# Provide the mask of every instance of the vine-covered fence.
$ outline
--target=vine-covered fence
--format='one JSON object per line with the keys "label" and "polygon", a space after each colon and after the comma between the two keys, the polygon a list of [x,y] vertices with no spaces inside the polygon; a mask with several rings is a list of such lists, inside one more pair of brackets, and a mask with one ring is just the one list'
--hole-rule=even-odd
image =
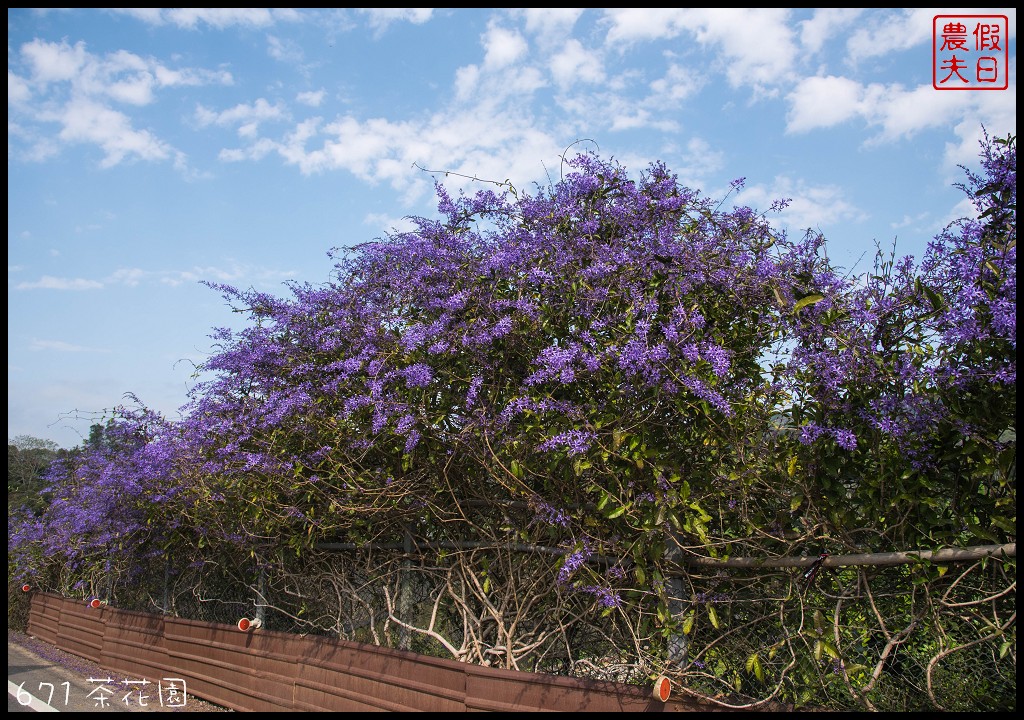
{"label": "vine-covered fence", "polygon": [[[904,553],[713,560],[681,556],[677,572],[663,579],[677,623],[660,623],[656,605],[636,602],[630,608],[649,608],[649,613],[589,612],[591,596],[559,585],[524,587],[526,580],[549,577],[568,561],[564,549],[518,544],[435,542],[408,536],[396,543],[326,544],[301,557],[223,559],[185,568],[156,564],[147,582],[95,586],[94,591],[116,607],[233,626],[240,618],[258,619],[265,630],[312,635],[405,650],[477,666],[649,687],[656,676],[670,677],[675,693],[716,707],[749,709],[782,706],[899,711],[938,708],[949,710],[1013,709],[1016,701],[1015,592],[1015,544]],[[597,565],[607,560],[592,555],[586,561]],[[678,629],[666,636],[664,626]]]}

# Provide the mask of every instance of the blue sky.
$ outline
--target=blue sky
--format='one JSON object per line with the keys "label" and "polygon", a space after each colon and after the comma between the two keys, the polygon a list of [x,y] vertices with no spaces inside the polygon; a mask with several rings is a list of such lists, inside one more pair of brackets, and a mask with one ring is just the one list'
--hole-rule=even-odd
{"label": "blue sky", "polygon": [[[661,160],[687,185],[719,199],[740,176],[747,186],[727,201],[764,210],[778,197],[793,201],[773,222],[795,234],[812,227],[827,237],[830,257],[853,273],[869,270],[876,246],[918,256],[946,223],[971,211],[954,183],[964,179],[958,164],[976,167],[982,127],[999,136],[1016,132],[1016,29],[1014,9],[381,9],[151,9],[8,10],[8,437],[28,434],[72,448],[127,392],[173,419],[194,382],[194,367],[211,353],[213,328],[245,324],[203,280],[287,295],[287,282],[327,283],[334,268],[326,253],[409,227],[408,215],[436,216],[432,182],[440,176],[451,189],[476,189],[459,175],[510,182],[528,191],[559,176],[561,155],[576,142],[637,172]],[[941,14],[1007,15],[1008,90],[941,91],[933,88],[933,16]]]}

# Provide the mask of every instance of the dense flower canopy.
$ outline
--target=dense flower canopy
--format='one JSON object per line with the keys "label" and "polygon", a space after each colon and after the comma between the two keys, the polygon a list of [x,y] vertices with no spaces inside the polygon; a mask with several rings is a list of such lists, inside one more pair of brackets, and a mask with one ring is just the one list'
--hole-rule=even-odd
{"label": "dense flower canopy", "polygon": [[[148,557],[171,551],[199,562],[215,547],[242,546],[265,558],[284,548],[300,553],[324,543],[397,542],[407,533],[433,543],[527,543],[561,550],[561,560],[545,571],[556,586],[590,600],[602,612],[656,606],[662,623],[671,621],[665,579],[689,557],[776,554],[795,532],[861,553],[1015,537],[1015,138],[984,143],[981,176],[969,172],[964,186],[980,217],[955,223],[934,239],[921,261],[879,253],[873,271],[855,276],[830,264],[821,235],[790,238],[769,222],[784,200],[764,213],[713,201],[686,187],[660,162],[633,178],[617,163],[586,153],[569,160],[560,181],[531,195],[508,185],[455,198],[437,184],[439,219],[418,218],[410,231],[334,253],[334,280],[322,285],[292,284],[287,298],[211,284],[250,322],[243,330],[221,329],[180,423],[128,409],[109,424],[106,436],[52,468],[52,503],[45,515],[11,520],[9,552],[19,574],[38,574],[54,559],[69,564],[81,582],[95,571],[139,572]],[[511,518],[515,508],[529,509],[524,523]]]}

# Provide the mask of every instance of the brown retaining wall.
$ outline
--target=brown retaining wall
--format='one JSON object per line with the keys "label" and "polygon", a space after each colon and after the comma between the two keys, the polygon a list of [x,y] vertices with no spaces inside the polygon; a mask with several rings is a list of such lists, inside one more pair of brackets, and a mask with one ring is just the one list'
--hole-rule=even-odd
{"label": "brown retaining wall", "polygon": [[652,698],[650,687],[494,669],[372,645],[316,636],[304,636],[261,630],[243,632],[232,626],[120,610],[106,606],[90,609],[84,602],[38,592],[32,595],[28,633],[64,650],[85,657],[128,678],[156,681],[170,677],[184,679],[190,694],[239,711],[426,711],[449,712],[486,711],[682,712],[723,710],[718,706],[688,697],[671,697],[666,704]]}

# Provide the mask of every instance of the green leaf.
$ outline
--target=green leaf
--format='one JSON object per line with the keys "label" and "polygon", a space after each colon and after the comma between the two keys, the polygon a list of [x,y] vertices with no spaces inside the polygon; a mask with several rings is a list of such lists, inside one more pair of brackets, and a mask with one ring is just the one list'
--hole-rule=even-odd
{"label": "green leaf", "polygon": [[816,303],[824,299],[824,296],[820,294],[812,294],[804,297],[797,301],[794,306],[794,312],[799,313],[803,308]]}
{"label": "green leaf", "polygon": [[678,515],[674,510],[668,514],[668,518],[674,527],[677,531],[682,531],[683,527]]}
{"label": "green leaf", "polygon": [[745,665],[747,672],[753,672],[756,678],[760,681],[764,681],[764,672],[757,652],[753,652],[747,659]]}
{"label": "green leaf", "polygon": [[619,429],[617,428],[613,430],[612,437],[612,449],[616,451],[618,450],[622,443],[624,438],[624,433]]}
{"label": "green leaf", "polygon": [[968,519],[966,523],[972,534],[979,538],[987,540],[993,543],[997,543],[1001,542],[999,537],[978,525],[978,524]]}
{"label": "green leaf", "polygon": [[720,625],[718,616],[713,606],[708,603],[707,609],[709,620],[715,629],[720,629]]}
{"label": "green leaf", "polygon": [[828,640],[824,639],[820,642],[825,653],[830,657],[834,659],[839,659],[840,655],[838,651],[832,642]]}
{"label": "green leaf", "polygon": [[938,311],[942,309],[945,303],[940,295],[932,289],[924,285],[923,289],[926,296],[934,311]]}
{"label": "green leaf", "polygon": [[626,510],[626,505],[621,505],[605,516],[609,519],[613,519],[618,517],[622,515]]}
{"label": "green leaf", "polygon": [[693,629],[695,620],[695,612],[691,610],[686,616],[682,624],[682,633],[685,635],[690,635]]}
{"label": "green leaf", "polygon": [[1016,525],[1013,520],[999,516],[993,516],[991,519],[991,524],[1000,529],[1012,535],[1016,535]]}

